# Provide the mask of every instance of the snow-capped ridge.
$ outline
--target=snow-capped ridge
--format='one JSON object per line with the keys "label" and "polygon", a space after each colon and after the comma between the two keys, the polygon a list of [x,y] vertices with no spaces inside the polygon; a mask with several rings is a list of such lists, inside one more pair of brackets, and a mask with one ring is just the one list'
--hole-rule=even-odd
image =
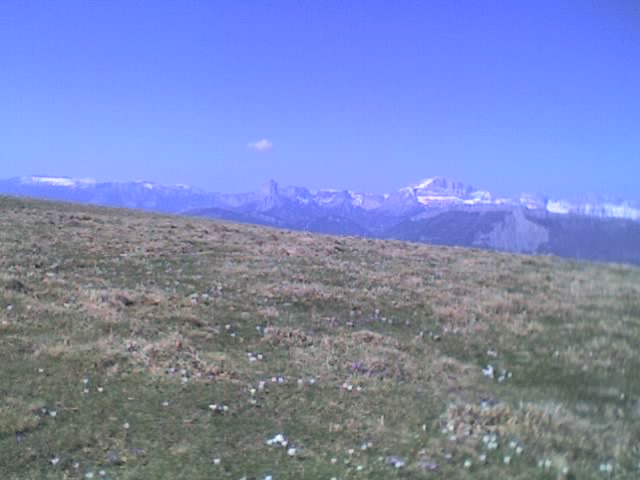
{"label": "snow-capped ridge", "polygon": [[86,178],[57,177],[51,176],[41,176],[37,175],[35,176],[21,177],[21,183],[26,184],[61,187],[67,187],[90,186],[97,184],[94,179]]}
{"label": "snow-capped ridge", "polygon": [[559,198],[550,198],[536,194],[525,193],[513,198],[500,197],[489,191],[476,189],[461,182],[443,177],[427,177],[415,183],[392,192],[381,194],[350,190],[323,189],[313,190],[294,186],[280,187],[273,179],[256,191],[242,194],[224,194],[204,192],[183,184],[166,185],[144,180],[126,183],[110,182],[97,183],[94,179],[55,176],[36,175],[14,178],[6,181],[5,192],[13,192],[23,195],[40,196],[94,203],[121,203],[126,206],[180,212],[193,208],[251,208],[254,204],[264,211],[273,208],[319,208],[324,210],[339,209],[344,213],[344,208],[370,212],[379,211],[385,215],[401,216],[411,214],[419,214],[421,209],[436,210],[486,208],[520,208],[557,215],[578,215],[602,218],[614,218],[640,221],[640,204],[609,197],[591,195],[578,200],[571,201]]}

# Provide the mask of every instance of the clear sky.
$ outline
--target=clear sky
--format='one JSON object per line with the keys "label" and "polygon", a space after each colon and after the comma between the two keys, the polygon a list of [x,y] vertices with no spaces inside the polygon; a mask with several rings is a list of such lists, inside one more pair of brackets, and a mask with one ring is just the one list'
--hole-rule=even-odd
{"label": "clear sky", "polygon": [[387,192],[428,176],[443,175],[506,195],[529,191],[565,196],[594,192],[640,198],[640,9],[639,0],[445,0],[399,0],[141,1],[1,0],[0,5],[0,177],[37,174],[91,177],[100,180],[149,180],[164,183],[184,183],[210,190],[232,192],[254,190],[271,177],[283,184]]}

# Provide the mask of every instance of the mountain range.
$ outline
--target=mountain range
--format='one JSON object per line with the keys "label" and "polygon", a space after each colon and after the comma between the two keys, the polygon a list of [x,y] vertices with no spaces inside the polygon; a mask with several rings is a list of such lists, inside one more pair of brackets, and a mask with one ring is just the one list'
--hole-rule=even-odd
{"label": "mountain range", "polygon": [[240,194],[209,193],[183,185],[168,186],[146,181],[120,183],[63,177],[29,176],[0,180],[0,194],[24,196],[205,217],[322,233],[395,239],[446,245],[484,248],[522,253],[551,254],[572,258],[640,264],[640,205],[630,201],[593,197],[578,201],[554,199],[540,195],[524,194],[516,198],[504,198],[443,177],[429,178],[387,194],[364,193],[345,190],[312,190],[302,187],[281,187],[273,180],[257,191]]}

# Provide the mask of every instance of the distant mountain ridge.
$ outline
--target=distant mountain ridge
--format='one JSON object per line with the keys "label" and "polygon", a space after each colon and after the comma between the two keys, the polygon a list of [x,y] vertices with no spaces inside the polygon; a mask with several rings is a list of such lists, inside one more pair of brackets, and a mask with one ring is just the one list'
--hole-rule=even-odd
{"label": "distant mountain ridge", "polygon": [[165,185],[144,181],[120,183],[114,182],[99,183],[91,179],[77,179],[68,177],[28,176],[0,181],[0,193],[27,195],[85,201],[91,203],[159,210],[174,213],[180,213],[193,208],[215,207],[240,208],[255,203],[262,203],[261,208],[269,208],[277,203],[279,199],[285,199],[303,205],[314,205],[327,208],[348,205],[368,211],[379,209],[398,213],[417,208],[444,208],[474,206],[521,206],[531,210],[544,210],[550,213],[563,214],[573,214],[609,218],[621,218],[640,221],[640,205],[630,201],[593,198],[578,202],[552,198],[535,194],[523,194],[517,198],[498,197],[487,191],[475,189],[465,184],[442,177],[431,177],[388,194],[380,194],[326,189],[310,190],[303,187],[280,187],[273,179],[256,192],[240,194],[208,193],[183,185]]}
{"label": "distant mountain ridge", "polygon": [[443,177],[428,178],[386,194],[324,189],[316,190],[292,186],[282,187],[272,180],[255,192],[232,194],[206,192],[183,185],[169,186],[143,181],[121,183],[48,176],[27,176],[0,181],[0,194],[6,194],[215,218],[330,234],[386,238],[450,245],[468,246],[524,253],[548,253],[569,257],[640,264],[640,206],[634,202],[594,197],[572,202],[533,194],[523,194],[516,198],[504,198]]}

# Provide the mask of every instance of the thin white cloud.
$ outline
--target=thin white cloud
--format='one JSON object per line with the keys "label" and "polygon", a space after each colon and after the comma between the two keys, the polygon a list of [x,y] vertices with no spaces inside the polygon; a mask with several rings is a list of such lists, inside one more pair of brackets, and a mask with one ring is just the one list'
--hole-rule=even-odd
{"label": "thin white cloud", "polygon": [[247,147],[258,152],[266,152],[271,150],[273,146],[272,142],[265,138],[254,142],[252,142],[247,145]]}

